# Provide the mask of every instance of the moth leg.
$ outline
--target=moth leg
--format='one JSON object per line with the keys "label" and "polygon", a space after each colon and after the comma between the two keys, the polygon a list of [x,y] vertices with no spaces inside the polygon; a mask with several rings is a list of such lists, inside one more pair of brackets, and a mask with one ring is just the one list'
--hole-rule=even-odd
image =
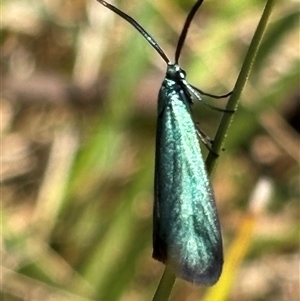
{"label": "moth leg", "polygon": [[[229,110],[217,107],[209,104],[202,99],[201,95],[202,91],[197,88],[189,84],[185,81],[183,81],[183,83],[190,94],[194,96],[197,100],[201,102],[205,105],[214,110],[227,113],[233,113],[236,111],[234,110]],[[221,97],[224,96],[224,97],[229,95],[233,92],[231,92],[224,95],[221,95]],[[203,95],[207,95],[209,94],[205,94]]]}
{"label": "moth leg", "polygon": [[220,156],[212,150],[212,145],[214,141],[212,138],[211,138],[200,129],[198,123],[195,124],[195,125],[197,133],[198,136],[207,149],[213,154],[217,157]]}
{"label": "moth leg", "polygon": [[202,90],[192,85],[191,85],[192,87],[202,95],[203,95],[213,98],[217,99],[221,99],[229,97],[231,94],[232,96],[233,91],[231,91],[225,94],[221,95],[216,95],[205,92]]}

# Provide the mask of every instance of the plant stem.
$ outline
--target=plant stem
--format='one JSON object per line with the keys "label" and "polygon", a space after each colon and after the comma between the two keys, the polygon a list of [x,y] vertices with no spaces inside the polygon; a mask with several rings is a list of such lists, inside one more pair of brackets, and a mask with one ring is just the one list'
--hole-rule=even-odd
{"label": "plant stem", "polygon": [[175,275],[171,272],[167,266],[166,267],[163,274],[157,289],[153,298],[153,301],[157,301],[168,300],[173,286],[175,281]]}
{"label": "plant stem", "polygon": [[[232,110],[236,111],[238,104],[240,96],[249,76],[251,70],[257,53],[265,31],[271,12],[276,0],[267,0],[263,13],[247,52],[246,56],[237,80],[232,94],[229,99],[225,110]],[[223,115],[218,129],[212,146],[212,150],[216,153],[219,153],[221,149],[229,127],[233,119],[233,113],[224,113]],[[210,176],[214,168],[217,157],[211,151],[207,158],[206,163],[207,171]]]}

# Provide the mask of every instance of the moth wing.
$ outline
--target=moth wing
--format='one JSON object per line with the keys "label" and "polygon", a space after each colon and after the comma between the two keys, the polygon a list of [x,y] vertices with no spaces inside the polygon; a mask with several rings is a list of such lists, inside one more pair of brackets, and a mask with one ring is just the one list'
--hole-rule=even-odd
{"label": "moth wing", "polygon": [[175,93],[170,95],[161,91],[160,100],[164,105],[158,119],[156,148],[155,185],[153,248],[153,257],[171,266],[177,276],[190,282],[211,285],[217,281],[221,273],[223,261],[221,233],[214,199],[201,152],[195,127],[190,114],[188,101],[183,94]]}

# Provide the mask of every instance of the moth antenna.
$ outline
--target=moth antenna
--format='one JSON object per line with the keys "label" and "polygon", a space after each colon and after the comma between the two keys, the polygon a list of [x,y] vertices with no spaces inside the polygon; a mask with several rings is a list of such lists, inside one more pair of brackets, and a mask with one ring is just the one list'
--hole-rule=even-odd
{"label": "moth antenna", "polygon": [[178,64],[179,59],[182,48],[184,43],[191,23],[199,7],[200,7],[204,0],[200,0],[196,2],[189,13],[186,19],[184,26],[182,30],[179,38],[178,41],[175,53],[175,63]]}

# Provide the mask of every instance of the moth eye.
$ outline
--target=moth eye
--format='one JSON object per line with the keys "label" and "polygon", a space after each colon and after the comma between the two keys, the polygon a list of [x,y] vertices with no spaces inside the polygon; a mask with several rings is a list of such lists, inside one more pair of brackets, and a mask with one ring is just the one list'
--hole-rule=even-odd
{"label": "moth eye", "polygon": [[179,76],[182,80],[183,79],[186,77],[186,72],[183,70],[181,70],[179,74]]}

